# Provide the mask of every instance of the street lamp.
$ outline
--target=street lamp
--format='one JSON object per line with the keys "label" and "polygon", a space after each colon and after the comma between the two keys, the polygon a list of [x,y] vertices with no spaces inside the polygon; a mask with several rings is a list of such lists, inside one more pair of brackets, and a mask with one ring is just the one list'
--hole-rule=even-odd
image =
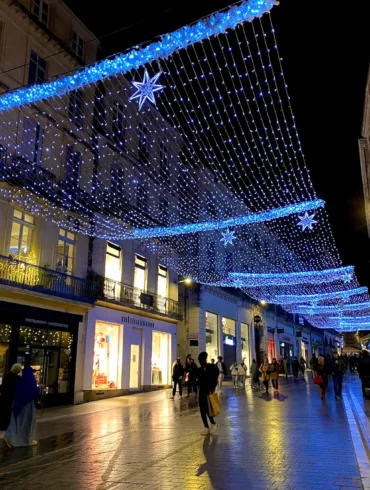
{"label": "street lamp", "polygon": [[261,300],[260,302],[261,306],[266,306],[267,304],[268,303],[264,300]]}

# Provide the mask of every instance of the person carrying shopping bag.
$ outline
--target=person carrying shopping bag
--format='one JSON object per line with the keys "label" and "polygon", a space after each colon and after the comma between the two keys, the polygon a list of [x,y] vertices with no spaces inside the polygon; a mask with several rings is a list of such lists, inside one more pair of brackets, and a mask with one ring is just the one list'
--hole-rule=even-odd
{"label": "person carrying shopping bag", "polygon": [[[217,427],[217,425],[214,419],[210,414],[209,410],[210,409],[208,396],[215,393],[217,384],[218,372],[212,365],[207,363],[207,359],[208,355],[207,352],[201,352],[198,357],[200,367],[198,371],[199,403],[199,407],[204,429],[201,435],[206,435],[213,434]],[[211,425],[210,429],[207,418],[209,419]]]}

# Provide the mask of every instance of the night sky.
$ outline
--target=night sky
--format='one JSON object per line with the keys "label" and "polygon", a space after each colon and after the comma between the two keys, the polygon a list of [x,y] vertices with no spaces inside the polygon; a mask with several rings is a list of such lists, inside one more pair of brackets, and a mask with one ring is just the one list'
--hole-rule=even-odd
{"label": "night sky", "polygon": [[[337,244],[344,264],[356,266],[356,273],[362,285],[370,285],[370,241],[367,234],[359,159],[358,142],[361,132],[365,88],[370,58],[370,0],[358,0],[352,3],[328,1],[312,2],[301,0],[281,0],[280,6],[273,8],[272,17],[296,121],[307,162],[318,197],[325,200]],[[97,36],[104,36],[101,40],[103,48],[101,55],[106,56],[180,27],[214,11],[228,6],[230,1],[212,1],[212,9],[199,5],[207,3],[191,0],[180,2],[160,0],[153,2],[119,2],[111,0],[79,0],[66,2]],[[116,30],[121,30],[116,35],[109,34]]]}

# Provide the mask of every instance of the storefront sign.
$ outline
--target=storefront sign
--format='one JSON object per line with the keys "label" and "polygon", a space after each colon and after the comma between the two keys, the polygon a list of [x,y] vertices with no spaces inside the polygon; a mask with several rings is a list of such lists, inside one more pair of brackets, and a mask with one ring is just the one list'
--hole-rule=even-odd
{"label": "storefront sign", "polygon": [[27,325],[37,325],[43,327],[44,327],[67,328],[68,330],[69,326],[68,324],[53,321],[49,321],[40,319],[29,318],[25,318],[24,322],[26,326]]}
{"label": "storefront sign", "polygon": [[259,315],[255,315],[257,316],[254,316],[254,322],[256,323],[260,323],[261,321],[261,317]]}
{"label": "storefront sign", "polygon": [[198,339],[198,333],[187,333],[187,339]]}
{"label": "storefront sign", "polygon": [[234,344],[234,340],[235,339],[231,338],[226,337],[224,340],[224,342],[226,345],[230,345],[232,346],[236,345]]}
{"label": "storefront sign", "polygon": [[127,316],[123,316],[122,319],[123,323],[126,324],[130,324],[136,326],[144,327],[155,328],[155,322],[152,322],[144,319]]}

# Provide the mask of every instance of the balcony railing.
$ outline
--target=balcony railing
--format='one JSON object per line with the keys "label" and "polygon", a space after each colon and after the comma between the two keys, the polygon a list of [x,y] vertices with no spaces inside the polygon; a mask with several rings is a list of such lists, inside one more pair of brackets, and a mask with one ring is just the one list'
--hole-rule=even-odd
{"label": "balcony railing", "polygon": [[95,287],[93,282],[55,271],[50,269],[39,267],[35,265],[0,255],[0,284],[6,285],[37,292],[92,304],[95,299]]}
{"label": "balcony railing", "polygon": [[97,297],[99,299],[140,309],[144,309],[154,313],[162,314],[173,318],[180,319],[182,318],[182,308],[178,301],[177,301],[148,292],[107,278],[102,278],[102,282],[97,285]]}

